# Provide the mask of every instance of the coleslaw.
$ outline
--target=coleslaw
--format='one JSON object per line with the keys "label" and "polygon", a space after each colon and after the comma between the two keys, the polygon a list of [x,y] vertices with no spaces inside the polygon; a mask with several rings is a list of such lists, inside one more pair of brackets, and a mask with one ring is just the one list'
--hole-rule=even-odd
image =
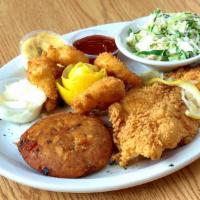
{"label": "coleslaw", "polygon": [[130,28],[128,32],[128,36],[126,39],[127,44],[132,52],[138,56],[143,57],[154,60],[166,61],[181,60],[187,59],[200,54],[200,16],[194,13],[188,12],[168,13],[164,13],[157,9],[151,14],[149,18],[149,22],[142,27],[137,30]]}

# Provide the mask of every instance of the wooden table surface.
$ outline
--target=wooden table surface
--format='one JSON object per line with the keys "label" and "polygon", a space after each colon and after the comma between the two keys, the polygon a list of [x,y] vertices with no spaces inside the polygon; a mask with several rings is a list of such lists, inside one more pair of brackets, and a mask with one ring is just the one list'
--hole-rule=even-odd
{"label": "wooden table surface", "polygon": [[[147,15],[156,8],[160,8],[161,10],[170,12],[187,10],[200,13],[200,0],[114,0],[30,0],[0,0],[0,66],[2,66],[12,58],[19,54],[19,40],[24,34],[37,29],[46,29],[55,31],[64,34],[79,29],[96,25],[114,22],[130,20],[142,16]],[[161,200],[172,199],[181,200],[185,199],[192,200],[200,199],[200,160],[198,160],[187,167],[171,175],[156,181],[136,187],[118,191],[112,192],[89,194],[81,194],[59,193],[38,190],[18,184],[0,176],[0,200],[61,200],[65,199],[70,200],[106,200],[104,199],[125,200],[133,199],[136,200]]]}

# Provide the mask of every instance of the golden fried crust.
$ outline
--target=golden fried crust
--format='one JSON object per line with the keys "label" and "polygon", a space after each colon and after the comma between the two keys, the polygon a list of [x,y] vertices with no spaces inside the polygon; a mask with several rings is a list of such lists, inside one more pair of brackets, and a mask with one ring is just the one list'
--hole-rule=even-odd
{"label": "golden fried crust", "polygon": [[198,88],[199,90],[200,88],[200,65],[196,67],[188,67],[190,66],[179,68],[179,69],[165,75],[168,77],[175,78],[175,79],[179,79],[187,81],[190,81],[194,83]]}
{"label": "golden fried crust", "polygon": [[108,162],[112,152],[112,139],[110,134],[99,119],[72,113],[59,113],[43,119],[39,121],[30,128],[22,135],[20,140],[18,143],[18,148],[24,159],[31,167],[46,175],[67,178],[74,178],[86,175],[97,171],[103,168]]}
{"label": "golden fried crust", "polygon": [[105,68],[108,74],[109,75],[114,76],[120,79],[126,83],[132,86],[136,86],[141,84],[142,81],[141,80],[135,73],[129,71],[126,65],[120,61],[117,57],[114,56],[110,53],[109,53],[106,52],[101,54],[95,59],[94,64],[100,68]]}
{"label": "golden fried crust", "polygon": [[199,122],[190,118],[185,115],[186,108],[181,98],[180,88],[176,87],[172,87],[163,85],[153,84],[155,85],[139,88],[135,88],[129,91],[122,101],[114,104],[109,107],[109,116],[114,128],[114,141],[119,150],[119,164],[122,166],[128,165],[129,162],[140,155],[153,160],[161,158],[162,152],[166,149],[174,149],[179,143],[184,144],[188,143],[196,135],[198,130]]}
{"label": "golden fried crust", "polygon": [[52,47],[52,46],[48,48],[47,52],[44,52],[43,55],[47,57],[49,59],[53,61],[62,65],[66,66],[70,64],[81,62],[88,63],[89,61],[90,60],[86,57],[84,53],[76,49],[75,47],[66,45],[65,46],[57,48]]}
{"label": "golden fried crust", "polygon": [[47,111],[48,112],[53,111],[56,107],[58,103],[58,100],[57,99],[53,99],[47,98],[47,99],[44,104],[44,106]]}
{"label": "golden fried crust", "polygon": [[[56,107],[57,101],[58,96],[56,86],[56,75],[57,77],[60,69],[56,69],[57,67],[55,63],[44,57],[38,57],[40,58],[33,59],[28,62],[28,66],[27,75],[28,80],[33,84],[43,89],[47,97],[47,102],[50,98],[51,106],[45,106],[46,110],[49,111],[53,110]],[[49,105],[49,103],[44,104],[47,105]]]}
{"label": "golden fried crust", "polygon": [[109,105],[115,102],[117,102],[124,97],[125,93],[125,87],[123,82],[119,79],[112,77],[106,77],[99,80],[93,84],[84,92],[79,95],[73,100],[72,105],[76,112],[83,113],[87,113],[91,111],[93,109],[98,109],[102,110],[106,109]]}

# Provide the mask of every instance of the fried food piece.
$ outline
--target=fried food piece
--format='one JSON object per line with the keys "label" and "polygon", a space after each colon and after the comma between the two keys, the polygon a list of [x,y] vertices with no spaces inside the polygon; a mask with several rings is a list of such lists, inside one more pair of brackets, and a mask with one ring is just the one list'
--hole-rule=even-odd
{"label": "fried food piece", "polygon": [[168,74],[165,76],[177,79],[181,79],[182,80],[194,82],[196,86],[197,86],[199,90],[200,88],[200,65],[196,67],[188,67],[190,66],[179,68],[179,69]]}
{"label": "fried food piece", "polygon": [[77,112],[82,113],[87,113],[91,111],[93,109],[98,109],[103,110],[113,103],[118,101],[125,96],[125,87],[123,82],[119,79],[112,77],[105,77],[101,79],[100,79],[90,86],[87,90],[76,97],[75,98],[72,103],[72,106]]}
{"label": "fried food piece", "polygon": [[45,107],[47,111],[50,111],[56,108],[58,95],[56,85],[56,78],[58,75],[60,69],[57,70],[56,67],[57,68],[56,64],[50,60],[44,57],[38,57],[40,58],[33,59],[28,62],[27,77],[30,82],[35,85],[43,89],[47,97],[47,99],[45,103]]}
{"label": "fried food piece", "polygon": [[45,56],[49,59],[53,61],[62,65],[67,66],[70,64],[81,62],[88,63],[89,61],[89,60],[84,53],[76,49],[75,47],[66,45],[65,46],[57,48],[55,48],[51,46],[48,48],[47,52],[43,52],[43,56]]}
{"label": "fried food piece", "polygon": [[18,149],[26,162],[34,169],[46,175],[57,177],[70,178],[74,178],[87,175],[102,169],[108,162],[112,152],[112,139],[110,134],[101,121],[95,118],[73,113],[58,113],[42,119],[36,123],[23,134],[18,144]]}
{"label": "fried food piece", "polygon": [[136,158],[140,155],[153,160],[155,159],[159,159],[165,149],[174,149],[179,143],[186,144],[191,141],[193,137],[197,134],[199,123],[198,121],[190,118],[185,115],[186,107],[181,98],[180,88],[176,87],[172,87],[164,85],[154,84],[155,85],[131,89],[121,101],[120,103],[115,103],[109,107],[109,116],[114,128],[114,141],[118,148],[119,152],[117,156],[120,166],[125,166],[129,164],[132,159]]}
{"label": "fried food piece", "polygon": [[132,86],[136,86],[141,84],[142,82],[140,78],[134,73],[129,71],[126,65],[120,61],[117,57],[114,56],[110,53],[104,52],[106,53],[103,53],[98,56],[97,57],[94,62],[94,65],[98,66],[99,68],[103,68],[107,70],[108,75],[114,76],[120,79],[126,83]]}
{"label": "fried food piece", "polygon": [[45,108],[47,112],[53,111],[57,106],[58,102],[58,101],[57,97],[56,99],[52,99],[48,98],[47,99],[44,104],[44,108]]}

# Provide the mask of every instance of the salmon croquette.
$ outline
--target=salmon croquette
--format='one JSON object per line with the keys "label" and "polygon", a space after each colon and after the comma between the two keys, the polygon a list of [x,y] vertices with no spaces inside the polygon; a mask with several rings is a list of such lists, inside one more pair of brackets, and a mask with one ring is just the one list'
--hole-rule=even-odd
{"label": "salmon croquette", "polygon": [[102,169],[108,162],[112,153],[112,137],[107,129],[99,119],[93,117],[72,113],[58,113],[40,120],[27,130],[21,137],[17,145],[19,150],[27,164],[31,166],[34,169],[46,175],[50,176],[66,178],[74,178],[87,175]]}

